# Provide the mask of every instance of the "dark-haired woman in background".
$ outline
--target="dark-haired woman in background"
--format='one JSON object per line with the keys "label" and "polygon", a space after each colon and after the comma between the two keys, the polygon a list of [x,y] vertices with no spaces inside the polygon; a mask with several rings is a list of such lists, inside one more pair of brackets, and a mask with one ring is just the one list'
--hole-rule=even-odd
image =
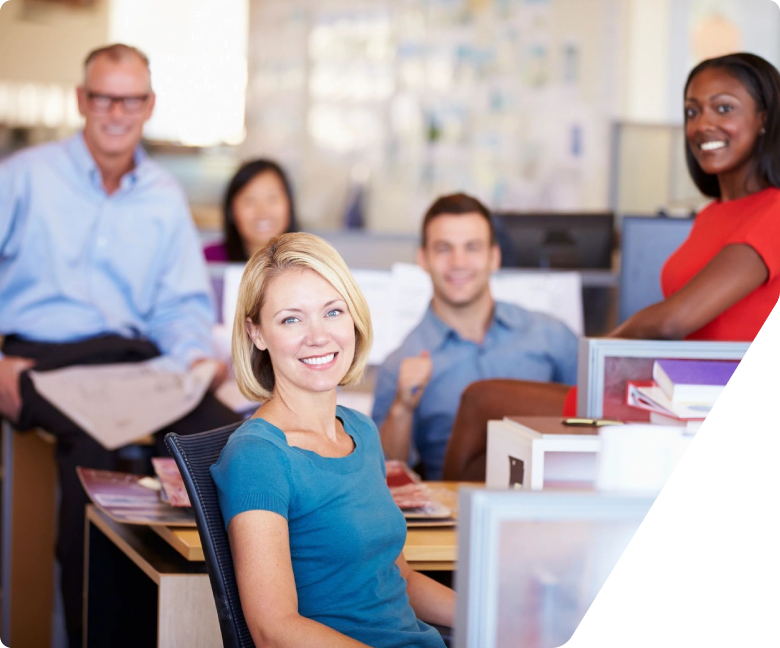
{"label": "dark-haired woman in background", "polygon": [[611,337],[658,339],[688,339],[734,341],[752,341],[780,297],[780,74],[770,63],[753,54],[739,53],[703,61],[692,70],[685,85],[685,127],[687,164],[693,180],[702,193],[716,199],[698,214],[688,238],[669,259],[662,270],[661,281],[665,300],[639,311],[613,332]]}
{"label": "dark-haired woman in background", "polygon": [[224,242],[207,246],[204,251],[207,262],[246,262],[252,254],[272,238],[281,234],[297,231],[294,203],[289,181],[281,167],[271,160],[258,159],[246,163],[239,168],[228,185],[223,202],[224,230]]}

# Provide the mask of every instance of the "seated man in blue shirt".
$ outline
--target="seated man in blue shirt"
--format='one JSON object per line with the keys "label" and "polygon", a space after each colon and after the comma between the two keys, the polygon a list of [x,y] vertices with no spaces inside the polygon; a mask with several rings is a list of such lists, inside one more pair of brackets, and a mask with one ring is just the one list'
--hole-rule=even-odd
{"label": "seated man in blue shirt", "polygon": [[438,198],[423,219],[421,246],[418,250],[418,262],[430,275],[433,286],[433,299],[423,319],[397,350],[390,355],[378,371],[375,401],[372,416],[379,429],[383,448],[387,459],[408,460],[413,446],[417,450],[426,479],[441,479],[445,453],[462,392],[471,382],[491,378],[507,378],[572,384],[576,382],[577,338],[563,323],[549,316],[493,300],[489,285],[490,275],[500,267],[500,255],[489,210],[477,200],[461,193]]}
{"label": "seated man in blue shirt", "polygon": [[[60,562],[65,615],[71,647],[80,645],[84,539],[84,506],[87,500],[74,469],[78,466],[116,470],[117,454],[108,451],[37,393],[28,372],[32,368],[43,371],[71,365],[136,362],[164,354],[175,360],[183,370],[212,357],[211,328],[215,316],[207,272],[185,196],[176,181],[146,155],[139,145],[144,123],[150,118],[155,101],[147,58],[133,47],[116,45],[94,51],[85,61],[84,82],[78,90],[78,104],[85,121],[84,130],[68,140],[25,150],[0,163],[0,336],[4,336],[0,361],[0,413],[23,429],[39,426],[57,435],[57,459],[61,493],[57,555]],[[186,434],[226,425],[240,418],[208,394],[199,407],[185,418],[167,427]],[[220,363],[214,387],[227,372]]]}

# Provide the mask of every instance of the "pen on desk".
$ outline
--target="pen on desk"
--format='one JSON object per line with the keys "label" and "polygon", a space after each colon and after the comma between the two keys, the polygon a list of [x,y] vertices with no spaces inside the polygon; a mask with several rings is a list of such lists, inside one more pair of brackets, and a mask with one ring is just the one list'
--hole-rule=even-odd
{"label": "pen on desk", "polygon": [[623,425],[623,421],[608,419],[602,419],[579,417],[569,417],[561,419],[564,425],[573,426],[599,427],[615,425]]}

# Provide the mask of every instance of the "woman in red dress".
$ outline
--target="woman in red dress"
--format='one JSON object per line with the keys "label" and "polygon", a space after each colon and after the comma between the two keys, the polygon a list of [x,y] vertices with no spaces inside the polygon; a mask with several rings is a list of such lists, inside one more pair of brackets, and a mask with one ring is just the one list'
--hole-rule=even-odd
{"label": "woman in red dress", "polygon": [[685,85],[685,116],[686,158],[692,178],[702,193],[716,199],[698,214],[689,237],[669,259],[662,270],[661,281],[665,300],[641,310],[611,333],[611,337],[655,339],[676,339],[752,341],[780,297],[780,107],[780,74],[770,63],[753,54],[738,53],[703,61],[692,70]]}
{"label": "woman in red dress", "polygon": [[[684,87],[685,109],[686,160],[692,178],[702,194],[714,198],[697,216],[688,239],[669,257],[660,274],[665,299],[638,312],[613,331],[608,337],[647,339],[677,339],[752,342],[780,297],[780,74],[770,63],[753,54],[737,53],[703,61],[692,70]],[[564,404],[564,416],[576,415],[577,387],[570,389]]]}

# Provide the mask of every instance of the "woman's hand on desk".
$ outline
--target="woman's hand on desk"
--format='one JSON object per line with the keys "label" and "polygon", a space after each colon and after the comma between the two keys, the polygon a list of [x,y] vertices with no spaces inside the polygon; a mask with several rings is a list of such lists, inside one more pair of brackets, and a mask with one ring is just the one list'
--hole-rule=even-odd
{"label": "woman's hand on desk", "polygon": [[2,356],[0,360],[0,414],[15,423],[18,419],[22,405],[21,400],[19,380],[21,373],[33,367],[36,362],[26,358],[10,356]]}

